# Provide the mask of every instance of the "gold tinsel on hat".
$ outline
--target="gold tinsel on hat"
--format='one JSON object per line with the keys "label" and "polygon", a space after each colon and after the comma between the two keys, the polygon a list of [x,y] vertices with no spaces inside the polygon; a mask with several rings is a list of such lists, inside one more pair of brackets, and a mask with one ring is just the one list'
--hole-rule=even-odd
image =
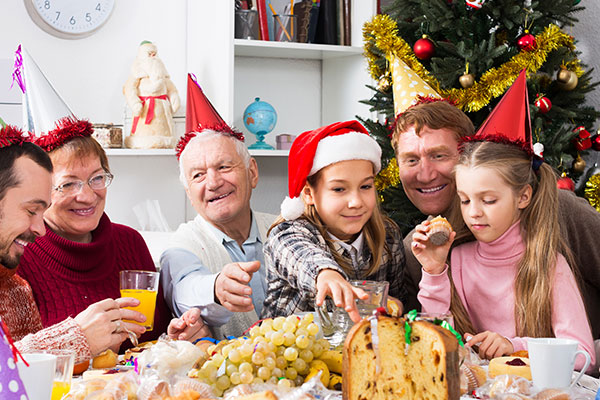
{"label": "gold tinsel on hat", "polygon": [[396,158],[392,158],[386,167],[380,171],[375,180],[375,186],[376,190],[380,193],[385,190],[389,187],[393,186],[397,186],[400,182],[399,173],[399,169]]}
{"label": "gold tinsel on hat", "polygon": [[586,183],[585,194],[584,196],[595,209],[600,212],[600,174],[597,174],[590,177]]}
{"label": "gold tinsel on hat", "polygon": [[[425,68],[417,59],[411,47],[398,34],[397,24],[388,15],[382,14],[374,17],[372,21],[366,23],[363,29],[363,34],[365,41],[365,55],[368,60],[371,75],[375,80],[386,72],[376,63],[382,51],[386,55],[394,54],[401,59],[427,83],[443,97],[455,102],[458,107],[469,112],[477,111],[484,107],[494,98],[501,96],[517,77],[520,71],[525,68],[529,74],[534,73],[543,65],[547,58],[548,54],[562,47],[569,47],[571,51],[575,49],[573,37],[561,31],[558,26],[552,24],[545,28],[543,32],[536,36],[537,48],[533,51],[521,51],[504,64],[497,68],[491,68],[480,77],[472,87],[464,89],[441,89],[438,81]],[[579,60],[575,60],[568,63],[567,67],[580,77],[583,73]]]}

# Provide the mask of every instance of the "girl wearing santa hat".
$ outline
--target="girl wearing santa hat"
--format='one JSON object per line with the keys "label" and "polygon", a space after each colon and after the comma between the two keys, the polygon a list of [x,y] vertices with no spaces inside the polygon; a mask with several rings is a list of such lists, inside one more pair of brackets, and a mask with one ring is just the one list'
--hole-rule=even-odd
{"label": "girl wearing santa hat", "polygon": [[[440,246],[433,245],[427,235],[432,225],[428,220],[416,227],[411,250],[424,268],[418,298],[425,312],[442,313],[452,311],[458,331],[464,334],[468,346],[478,345],[480,357],[493,358],[528,349],[527,339],[533,337],[553,337],[574,339],[591,357],[593,365],[595,357],[592,334],[579,288],[571,268],[571,254],[561,235],[558,219],[556,175],[550,166],[533,154],[526,82],[523,72],[475,135],[462,144],[460,157],[454,172],[462,217],[452,222],[457,232],[451,232],[449,242]],[[582,356],[574,362],[577,369],[587,367]],[[447,259],[451,244],[455,240],[461,244],[452,249],[448,264]]]}
{"label": "girl wearing santa hat", "polygon": [[354,321],[360,320],[354,299],[367,297],[366,293],[350,284],[349,280],[389,281],[389,295],[401,305],[406,293],[403,280],[405,260],[401,233],[396,224],[381,214],[374,185],[374,179],[381,166],[381,148],[358,121],[336,123],[302,134],[293,142],[288,161],[288,183],[289,195],[282,204],[280,217],[271,228],[264,250],[268,276],[268,289],[261,317],[286,316],[297,312],[312,311],[315,305],[321,306],[329,295],[336,307],[343,307]]}

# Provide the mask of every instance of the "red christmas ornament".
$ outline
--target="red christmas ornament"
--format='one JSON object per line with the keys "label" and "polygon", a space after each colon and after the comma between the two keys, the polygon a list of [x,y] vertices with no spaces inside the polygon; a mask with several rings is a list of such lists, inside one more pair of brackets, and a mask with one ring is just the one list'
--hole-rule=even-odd
{"label": "red christmas ornament", "polygon": [[525,34],[518,39],[517,44],[520,50],[527,51],[531,51],[537,48],[537,43],[535,38],[536,37],[531,34],[530,34],[528,30],[525,30]]}
{"label": "red christmas ornament", "polygon": [[432,57],[435,53],[435,46],[431,40],[427,38],[427,35],[423,35],[423,37],[415,42],[413,49],[415,54],[419,59],[426,60]]}
{"label": "red christmas ornament", "polygon": [[591,134],[586,130],[584,126],[580,126],[572,130],[579,134],[572,140],[575,147],[578,151],[582,151],[590,149],[592,146],[592,142],[590,138]]}
{"label": "red christmas ornament", "polygon": [[534,103],[537,108],[538,106],[539,112],[544,114],[548,112],[552,108],[552,104],[550,100],[546,97],[542,95],[538,95],[538,98],[536,99]]}
{"label": "red christmas ornament", "polygon": [[600,134],[595,134],[591,139],[591,145],[592,149],[596,151],[600,151]]}
{"label": "red christmas ornament", "polygon": [[564,174],[562,177],[557,180],[557,185],[558,189],[568,190],[573,191],[575,190],[575,185],[572,179],[568,177]]}

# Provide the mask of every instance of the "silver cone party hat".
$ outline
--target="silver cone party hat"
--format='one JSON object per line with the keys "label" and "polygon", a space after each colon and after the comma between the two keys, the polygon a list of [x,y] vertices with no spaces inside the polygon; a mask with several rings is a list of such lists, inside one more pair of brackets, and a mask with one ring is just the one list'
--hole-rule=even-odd
{"label": "silver cone party hat", "polygon": [[24,130],[34,133],[36,136],[40,136],[54,129],[56,122],[65,117],[73,116],[73,113],[52,85],[27,51],[20,46],[15,55],[15,70],[13,73],[13,79],[17,81],[23,92],[23,118]]}

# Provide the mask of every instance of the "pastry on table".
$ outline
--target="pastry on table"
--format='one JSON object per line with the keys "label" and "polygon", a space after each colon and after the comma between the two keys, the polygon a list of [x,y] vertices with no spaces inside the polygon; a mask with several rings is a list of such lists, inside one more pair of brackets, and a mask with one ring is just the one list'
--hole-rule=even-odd
{"label": "pastry on table", "polygon": [[106,350],[97,356],[93,358],[92,363],[92,368],[98,369],[105,368],[112,368],[116,366],[118,357],[117,354],[110,349]]}
{"label": "pastry on table", "polygon": [[532,379],[529,359],[527,358],[508,356],[503,357],[498,357],[491,360],[488,367],[488,373],[491,378],[504,374],[520,376],[529,380]]}
{"label": "pastry on table", "polygon": [[438,216],[430,220],[429,228],[427,234],[429,241],[433,244],[437,246],[443,245],[449,240],[452,230],[452,226],[447,220],[447,219],[441,216]]}
{"label": "pastry on table", "polygon": [[[379,315],[359,322],[349,332],[344,345],[343,372],[343,399],[356,400],[362,399],[377,400],[396,398],[426,400],[430,399],[445,400],[455,400],[459,398],[458,342],[455,336],[447,330],[426,321],[409,322],[411,328],[410,345],[405,345],[405,319]],[[374,318],[377,323],[371,323]]]}

